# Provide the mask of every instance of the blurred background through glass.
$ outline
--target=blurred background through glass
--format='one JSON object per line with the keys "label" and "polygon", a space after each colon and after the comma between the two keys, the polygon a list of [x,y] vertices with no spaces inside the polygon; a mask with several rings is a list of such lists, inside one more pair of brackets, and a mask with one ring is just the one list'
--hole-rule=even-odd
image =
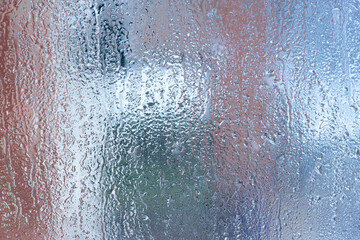
{"label": "blurred background through glass", "polygon": [[360,239],[359,198],[360,176],[359,119],[360,39],[360,4],[358,0],[342,1],[253,1],[199,0],[175,1],[165,0],[145,1],[85,0],[81,1],[37,0],[3,0],[0,4],[0,133],[1,239],[356,239]]}

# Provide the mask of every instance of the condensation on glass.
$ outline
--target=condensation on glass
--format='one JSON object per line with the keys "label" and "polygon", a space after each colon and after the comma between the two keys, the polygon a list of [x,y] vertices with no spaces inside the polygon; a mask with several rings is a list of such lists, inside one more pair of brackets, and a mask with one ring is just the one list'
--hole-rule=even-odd
{"label": "condensation on glass", "polygon": [[102,0],[63,1],[57,0],[1,0],[0,5],[0,206],[1,219],[0,239],[360,239],[360,164],[360,111],[360,4],[358,0],[309,1],[269,0],[152,1]]}

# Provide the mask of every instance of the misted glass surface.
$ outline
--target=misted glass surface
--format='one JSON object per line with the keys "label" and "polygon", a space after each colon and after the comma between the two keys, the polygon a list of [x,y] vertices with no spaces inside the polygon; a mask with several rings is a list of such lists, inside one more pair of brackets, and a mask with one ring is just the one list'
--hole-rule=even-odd
{"label": "misted glass surface", "polygon": [[360,239],[360,4],[359,0],[301,1],[279,0],[156,0],[152,1],[138,0],[1,0],[0,7],[0,239],[272,239]]}

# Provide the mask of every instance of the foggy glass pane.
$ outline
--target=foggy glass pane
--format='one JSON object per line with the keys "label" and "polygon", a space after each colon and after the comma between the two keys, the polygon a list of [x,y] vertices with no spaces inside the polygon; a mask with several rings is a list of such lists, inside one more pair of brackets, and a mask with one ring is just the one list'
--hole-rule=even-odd
{"label": "foggy glass pane", "polygon": [[274,0],[186,0],[182,1],[162,0],[147,1],[143,0],[1,0],[0,8],[0,239],[309,239],[360,239],[360,111],[360,4],[358,0],[305,1]]}

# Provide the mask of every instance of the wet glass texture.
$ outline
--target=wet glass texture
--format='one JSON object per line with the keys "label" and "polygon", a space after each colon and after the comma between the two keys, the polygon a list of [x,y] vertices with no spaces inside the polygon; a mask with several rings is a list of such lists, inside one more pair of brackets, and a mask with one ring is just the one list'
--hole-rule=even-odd
{"label": "wet glass texture", "polygon": [[301,1],[279,0],[152,0],[0,0],[0,239],[355,239],[360,239],[360,2],[356,0],[305,0]]}

